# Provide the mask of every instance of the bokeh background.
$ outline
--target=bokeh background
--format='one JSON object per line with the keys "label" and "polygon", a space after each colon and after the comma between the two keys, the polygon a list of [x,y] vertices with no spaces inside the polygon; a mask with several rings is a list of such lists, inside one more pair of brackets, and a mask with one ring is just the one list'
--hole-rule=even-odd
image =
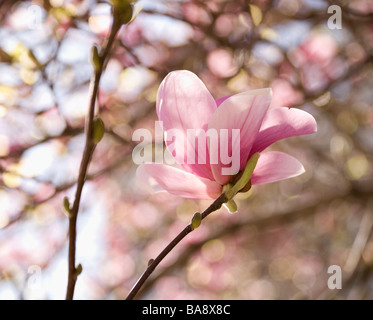
{"label": "bokeh background", "polygon": [[[373,2],[368,0],[335,1],[317,0],[236,0],[142,1],[136,3],[137,18],[118,33],[101,85],[98,102],[100,116],[105,121],[106,133],[95,152],[84,189],[78,224],[77,261],[84,266],[77,283],[75,299],[123,299],[151,259],[187,224],[195,211],[205,209],[211,202],[186,200],[164,193],[149,195],[137,187],[135,176],[136,165],[132,161],[132,132],[139,127],[154,130],[156,93],[160,82],[169,71],[180,69],[192,70],[203,80],[215,98],[251,89],[272,87],[274,106],[297,107],[310,112],[318,121],[318,133],[309,136],[287,139],[274,144],[271,149],[284,151],[301,160],[307,172],[296,178],[255,188],[238,199],[239,213],[231,215],[222,209],[211,215],[164,260],[146,284],[138,298],[152,299],[373,299],[373,89]],[[89,99],[89,82],[93,69],[88,59],[92,43],[102,44],[110,26],[110,5],[104,1],[88,0],[39,0],[29,1],[1,0],[0,5],[0,299],[63,299],[66,291],[67,275],[67,240],[68,220],[61,209],[63,196],[73,198],[84,141],[84,121]],[[343,290],[329,290],[327,285],[329,265],[339,265],[343,271]],[[338,4],[342,10],[342,29],[328,29],[328,6]]]}

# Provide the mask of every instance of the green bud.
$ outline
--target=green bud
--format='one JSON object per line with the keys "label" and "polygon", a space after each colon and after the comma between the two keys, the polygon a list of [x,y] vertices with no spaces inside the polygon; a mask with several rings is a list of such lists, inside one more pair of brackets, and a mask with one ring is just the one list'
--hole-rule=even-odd
{"label": "green bud", "polygon": [[154,261],[154,259],[150,259],[148,262],[148,266],[150,266]]}
{"label": "green bud", "polygon": [[259,158],[259,153],[254,153],[256,154],[252,155],[247,164],[241,176],[237,182],[233,185],[233,187],[226,191],[225,194],[228,200],[231,200],[236,194],[242,190],[247,188],[248,185]]}
{"label": "green bud", "polygon": [[82,273],[83,269],[81,264],[80,264],[76,267],[76,271],[74,272],[76,272],[76,276],[78,276]]}
{"label": "green bud", "polygon": [[238,210],[238,209],[237,205],[233,199],[231,200],[230,200],[225,203],[224,202],[224,206],[228,209],[229,213],[231,213],[232,214],[237,212]]}
{"label": "green bud", "polygon": [[133,7],[131,5],[127,5],[129,6],[124,10],[120,16],[120,20],[122,24],[126,24],[130,22],[132,18],[133,14]]}
{"label": "green bud", "polygon": [[112,0],[113,9],[114,15],[114,17],[118,19],[118,21],[122,24],[126,24],[131,21],[133,14],[133,8],[131,4],[130,3],[134,1],[122,0]]}
{"label": "green bud", "polygon": [[191,226],[192,230],[193,230],[199,227],[201,223],[202,219],[201,213],[197,212],[193,215],[191,222]]}
{"label": "green bud", "polygon": [[70,219],[71,215],[71,210],[69,201],[67,197],[65,196],[63,199],[63,203],[64,211],[68,218],[69,217]]}
{"label": "green bud", "polygon": [[96,45],[93,45],[91,49],[90,60],[91,63],[94,68],[95,71],[99,70],[102,66],[102,62],[98,52],[98,49]]}
{"label": "green bud", "polygon": [[96,118],[93,123],[93,136],[92,138],[94,143],[96,144],[100,142],[104,135],[105,127],[104,128],[104,123],[101,118]]}

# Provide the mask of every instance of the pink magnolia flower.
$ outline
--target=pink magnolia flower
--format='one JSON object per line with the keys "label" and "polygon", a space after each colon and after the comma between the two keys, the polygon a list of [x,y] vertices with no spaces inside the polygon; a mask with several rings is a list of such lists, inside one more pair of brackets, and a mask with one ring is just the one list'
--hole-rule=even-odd
{"label": "pink magnolia flower", "polygon": [[[159,120],[163,122],[163,130],[178,129],[185,135],[184,144],[171,147],[172,141],[165,141],[176,161],[180,164],[181,168],[158,163],[147,163],[140,165],[137,171],[137,176],[148,183],[156,190],[164,190],[181,197],[199,199],[215,199],[222,193],[223,187],[232,179],[232,175],[222,175],[222,168],[227,166],[220,162],[214,164],[210,161],[208,152],[206,163],[185,163],[185,152],[178,152],[178,148],[185,149],[189,143],[187,133],[187,129],[214,129],[218,130],[229,129],[229,137],[232,137],[232,129],[239,129],[240,149],[240,170],[244,169],[248,160],[254,153],[259,152],[260,156],[251,179],[252,185],[269,183],[300,175],[306,170],[298,160],[287,154],[274,151],[261,153],[269,146],[276,141],[289,137],[313,133],[317,130],[316,122],[312,115],[299,109],[279,108],[269,108],[271,101],[271,89],[253,90],[215,100],[200,79],[191,72],[182,70],[170,73],[161,83],[158,93],[156,107]],[[236,142],[232,141],[229,146],[230,153]],[[197,158],[199,150],[196,145],[194,152]],[[210,148],[207,142],[206,149]]]}

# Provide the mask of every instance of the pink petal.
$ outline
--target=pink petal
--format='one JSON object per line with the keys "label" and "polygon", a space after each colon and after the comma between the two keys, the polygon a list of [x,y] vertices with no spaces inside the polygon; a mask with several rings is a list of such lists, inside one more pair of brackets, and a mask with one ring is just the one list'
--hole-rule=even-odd
{"label": "pink petal", "polygon": [[[184,70],[172,72],[163,80],[158,91],[157,102],[157,112],[159,120],[163,122],[163,130],[166,132],[172,129],[179,130],[183,139],[178,142],[166,141],[166,145],[172,152],[171,143],[176,151],[172,153],[178,163],[182,165],[185,170],[206,178],[213,179],[208,157],[208,152],[206,152],[206,164],[198,164],[198,153],[187,138],[187,129],[207,129],[209,119],[216,110],[217,106],[215,101],[201,80],[193,73],[185,70]],[[191,153],[196,163],[194,164],[187,164],[187,151]],[[195,146],[198,146],[196,142]]]}
{"label": "pink petal", "polygon": [[269,183],[297,176],[305,172],[303,165],[295,158],[287,154],[280,152],[275,151],[271,152],[262,153],[259,158],[258,162],[251,179],[252,184],[255,185]]}
{"label": "pink petal", "polygon": [[202,199],[215,199],[221,195],[222,187],[215,182],[205,178],[202,178],[177,168],[161,164],[153,163],[147,163],[139,166],[136,172],[136,175],[139,180],[151,186],[155,192],[163,191],[167,191],[172,194],[185,198]]}
{"label": "pink petal", "polygon": [[315,120],[312,115],[302,110],[294,108],[272,108],[274,109],[269,109],[264,119],[251,151],[251,154],[262,151],[276,141],[289,137],[314,133],[317,131],[317,125]]}
{"label": "pink petal", "polygon": [[221,104],[230,97],[233,95],[229,95],[227,96],[226,96],[216,99],[216,103],[219,108],[220,105]]}
{"label": "pink petal", "polygon": [[[240,129],[240,167],[241,171],[245,167],[251,149],[271,101],[271,89],[261,89],[259,90],[254,90],[234,95],[226,99],[219,107],[213,115],[209,122],[209,129],[213,128],[217,130],[219,135],[220,129],[229,129],[229,134],[228,138],[229,144],[229,152],[232,152],[232,147],[238,146],[238,141],[232,141],[232,129]],[[212,164],[211,167],[215,180],[222,185],[226,184],[230,180],[230,176],[222,175],[222,168],[225,166],[220,162],[217,164]]]}

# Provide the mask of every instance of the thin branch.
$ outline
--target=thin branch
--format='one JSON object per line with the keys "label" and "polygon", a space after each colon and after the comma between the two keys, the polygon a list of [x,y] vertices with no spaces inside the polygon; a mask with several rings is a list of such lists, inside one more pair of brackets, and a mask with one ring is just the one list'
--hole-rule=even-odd
{"label": "thin branch", "polygon": [[110,34],[100,53],[101,66],[96,68],[91,80],[91,96],[87,119],[86,120],[86,140],[80,167],[77,183],[77,188],[73,205],[71,209],[69,220],[69,235],[68,282],[66,296],[66,300],[72,300],[74,295],[75,286],[78,274],[75,261],[76,251],[76,228],[81,196],[84,184],[86,180],[87,172],[90,161],[96,145],[95,144],[92,139],[93,133],[93,124],[95,111],[95,107],[99,88],[100,79],[108,56],[116,35],[121,26],[120,20],[117,15],[114,15],[113,23],[111,29]]}
{"label": "thin branch", "polygon": [[318,199],[312,203],[303,207],[303,208],[290,209],[279,214],[273,215],[263,218],[251,218],[246,221],[240,220],[214,232],[208,238],[192,244],[187,247],[180,255],[176,263],[171,265],[164,269],[154,278],[148,281],[140,295],[141,296],[144,291],[147,291],[152,288],[157,281],[164,276],[171,273],[174,270],[181,266],[185,266],[189,260],[202,246],[205,243],[212,239],[221,239],[225,237],[254,226],[262,230],[286,223],[291,223],[310,216],[317,212],[317,208],[325,203],[328,203],[338,198],[337,196],[334,196],[329,199],[324,200]]}
{"label": "thin branch", "polygon": [[[191,224],[189,224],[170,242],[154,260],[150,263],[145,271],[138,280],[133,287],[125,300],[130,300],[134,299],[136,295],[149,277],[162,260],[170,253],[175,246],[191,232],[194,230]],[[221,206],[228,200],[224,192],[204,211],[201,214],[201,221],[205,218],[210,214],[215,211],[221,208]]]}
{"label": "thin branch", "polygon": [[68,138],[74,137],[83,132],[83,129],[79,127],[76,128],[67,126],[64,130],[64,131],[57,136],[47,136],[33,143],[19,148],[15,148],[9,152],[6,156],[0,156],[0,160],[3,159],[9,159],[18,158],[22,156],[24,152],[28,150],[37,146],[55,139]]}
{"label": "thin branch", "polygon": [[[340,200],[345,200],[348,195],[351,195],[355,199],[359,199],[359,201],[365,201],[371,198],[372,190],[362,190],[353,185],[352,189],[342,193],[338,193],[328,197],[323,197],[317,198],[301,207],[290,208],[280,213],[263,218],[250,218],[246,220],[241,220],[227,226],[211,234],[208,238],[192,244],[181,253],[176,263],[164,269],[154,278],[150,280],[145,284],[143,289],[140,293],[140,298],[144,292],[147,291],[154,286],[155,283],[166,274],[170,274],[173,270],[185,264],[196,251],[202,247],[202,245],[212,239],[222,238],[248,228],[255,227],[262,230],[278,225],[289,224],[311,216],[318,212],[318,208],[323,207],[329,204],[333,201]],[[123,281],[112,289],[123,286]]]}
{"label": "thin branch", "polygon": [[[31,200],[27,202],[17,215],[11,218],[6,225],[0,229],[3,230],[9,227],[19,221],[24,217],[26,212],[52,199],[62,192],[64,192],[75,185],[78,182],[75,180],[55,187],[54,192],[47,197],[41,200],[37,201]],[[116,161],[109,165],[95,172],[86,175],[86,181],[94,180],[99,177],[110,172],[110,171],[114,170],[124,163],[128,158],[128,156],[132,154],[130,150],[120,156]]]}

